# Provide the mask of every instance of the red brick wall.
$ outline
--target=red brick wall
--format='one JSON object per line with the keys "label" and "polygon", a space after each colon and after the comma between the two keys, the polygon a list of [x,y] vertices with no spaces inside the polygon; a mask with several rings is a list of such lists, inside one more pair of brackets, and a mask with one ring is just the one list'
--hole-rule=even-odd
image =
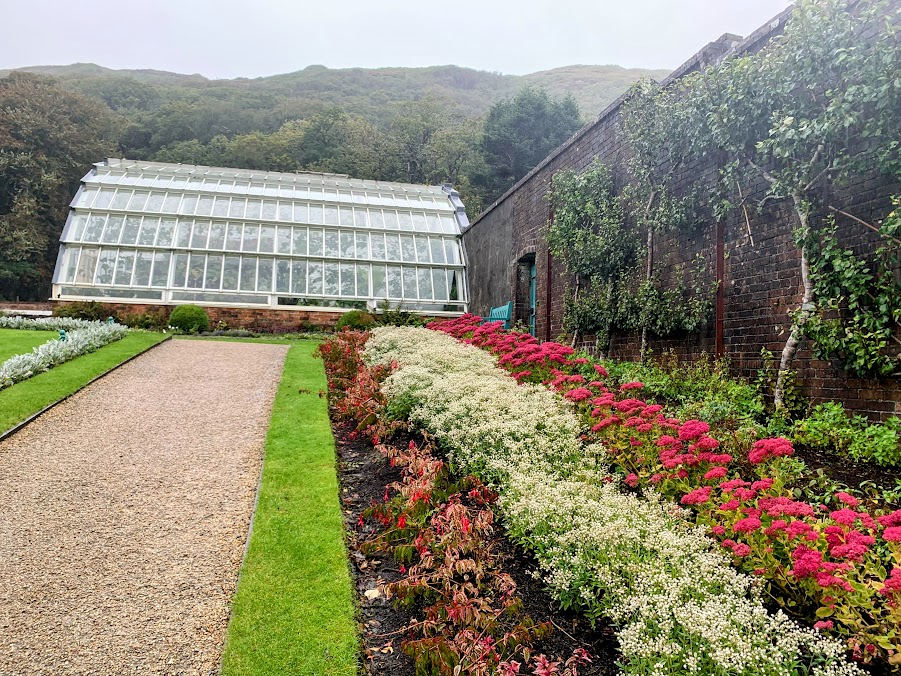
{"label": "red brick wall", "polygon": [[[564,169],[582,170],[598,157],[611,167],[616,188],[623,187],[627,151],[619,126],[619,101],[550,156],[472,224],[463,237],[469,257],[467,272],[473,300],[471,311],[479,315],[512,299],[516,305],[515,316],[522,313],[523,294],[517,283],[516,262],[528,253],[536,253],[538,303],[535,334],[542,339],[554,339],[562,333],[563,301],[573,281],[561,264],[549,258],[544,233],[550,214],[546,193],[553,174]],[[762,365],[760,353],[763,347],[779,355],[788,333],[788,311],[797,307],[800,297],[799,253],[791,237],[796,218],[786,205],[771,205],[761,214],[749,208],[751,238],[743,213],[734,210],[723,225],[723,348],[736,374],[753,377]],[[827,399],[841,400],[847,408],[880,419],[901,414],[901,382],[896,378],[878,381],[853,378],[838,365],[812,359],[809,344],[805,341],[794,363],[802,389],[814,403]],[[665,284],[674,284],[679,266],[684,264],[683,277],[688,277],[695,255],[703,257],[711,283],[716,279],[717,226],[702,200],[712,191],[701,190],[700,222],[695,230],[668,234],[655,244],[655,267]],[[890,196],[901,194],[901,185],[878,175],[862,176],[834,194],[824,194],[822,203],[836,206],[874,224],[891,210]],[[717,350],[714,320],[700,333],[668,339],[651,339],[650,348],[657,354],[670,349],[688,361]],[[859,252],[871,251],[878,243],[873,232],[840,215],[837,220],[841,240]],[[631,360],[639,355],[638,335],[616,335],[611,348],[611,357]],[[705,165],[689,167],[681,177],[685,195],[690,178],[714,186],[718,168],[715,161]],[[676,72],[675,78],[720,57],[727,44],[712,43]],[[779,27],[770,23],[738,48],[753,52]],[[760,201],[766,186],[761,183],[742,187],[747,198]],[[506,285],[498,283],[495,259],[499,250],[506,263]],[[581,347],[594,349],[593,336],[580,339]],[[490,248],[492,260],[484,252]]]}

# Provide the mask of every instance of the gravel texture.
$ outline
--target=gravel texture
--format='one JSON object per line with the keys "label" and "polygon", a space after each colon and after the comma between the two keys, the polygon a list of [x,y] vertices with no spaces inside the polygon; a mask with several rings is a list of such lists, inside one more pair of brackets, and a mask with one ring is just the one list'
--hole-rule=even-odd
{"label": "gravel texture", "polygon": [[270,410],[288,346],[280,345],[174,340],[160,346],[89,387],[0,444],[0,674],[217,674],[252,509]]}

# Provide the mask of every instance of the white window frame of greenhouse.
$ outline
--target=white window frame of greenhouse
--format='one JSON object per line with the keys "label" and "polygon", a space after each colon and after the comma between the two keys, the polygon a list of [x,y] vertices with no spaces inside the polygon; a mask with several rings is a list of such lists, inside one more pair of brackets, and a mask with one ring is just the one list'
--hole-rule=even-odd
{"label": "white window frame of greenhouse", "polygon": [[190,303],[214,306],[306,310],[372,308],[387,301],[390,306],[433,315],[457,315],[467,310],[466,258],[460,234],[469,224],[459,194],[449,186],[430,186],[354,179],[338,174],[282,173],[116,159],[95,163],[70,204],[53,279],[53,299],[163,305]]}

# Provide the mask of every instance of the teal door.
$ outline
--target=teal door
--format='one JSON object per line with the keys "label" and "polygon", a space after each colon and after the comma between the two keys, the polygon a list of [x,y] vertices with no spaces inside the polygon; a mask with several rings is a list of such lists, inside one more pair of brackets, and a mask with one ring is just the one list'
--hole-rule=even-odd
{"label": "teal door", "polygon": [[535,262],[533,261],[530,267],[529,298],[529,330],[531,335],[535,336],[536,304],[536,279],[537,275]]}

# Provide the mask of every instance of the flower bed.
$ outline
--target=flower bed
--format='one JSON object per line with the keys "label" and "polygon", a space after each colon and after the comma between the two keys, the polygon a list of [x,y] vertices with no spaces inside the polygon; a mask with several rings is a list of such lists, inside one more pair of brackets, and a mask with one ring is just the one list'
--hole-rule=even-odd
{"label": "flower bed", "polygon": [[526,387],[542,384],[568,401],[581,421],[585,439],[602,443],[629,487],[653,489],[691,509],[695,523],[720,542],[722,549],[739,569],[765,582],[768,594],[789,611],[816,623],[817,630],[832,631],[847,639],[857,658],[866,660],[880,652],[896,669],[901,660],[901,510],[892,511],[880,504],[864,505],[858,498],[841,491],[825,497],[820,505],[799,500],[791,483],[796,475],[790,442],[782,438],[756,440],[743,458],[724,452],[705,421],[667,418],[661,407],[636,398],[642,383],[627,383],[611,393],[604,385],[604,367],[558,343],[539,343],[530,335],[503,331],[500,324],[481,324],[478,318],[467,316],[457,320],[434,323],[430,326],[498,356],[498,364]]}
{"label": "flower bed", "polygon": [[[605,470],[606,457],[597,444],[581,444],[579,420],[561,399],[539,384],[519,385],[494,363],[492,356],[432,331],[404,328],[385,328],[374,331],[363,352],[369,365],[391,371],[382,389],[387,399],[382,415],[409,420],[437,439],[456,473],[473,473],[499,493],[499,506],[510,535],[536,555],[547,583],[562,606],[583,610],[589,617],[612,616],[619,625],[625,674],[854,674],[859,670],[843,660],[841,643],[796,625],[781,613],[769,614],[762,606],[757,583],[730,567],[729,560],[699,528],[688,523],[685,510],[659,498],[650,487],[640,496],[621,492]],[[542,351],[555,362],[569,361],[562,346],[550,346]],[[569,399],[580,399],[584,393],[573,387]]]}
{"label": "flower bed", "polygon": [[77,357],[94,351],[127,335],[128,329],[122,325],[63,318],[29,319],[0,317],[0,328],[27,330],[67,330],[66,340],[53,339],[34,348],[32,352],[14,356],[0,364],[0,390],[8,387]]}

